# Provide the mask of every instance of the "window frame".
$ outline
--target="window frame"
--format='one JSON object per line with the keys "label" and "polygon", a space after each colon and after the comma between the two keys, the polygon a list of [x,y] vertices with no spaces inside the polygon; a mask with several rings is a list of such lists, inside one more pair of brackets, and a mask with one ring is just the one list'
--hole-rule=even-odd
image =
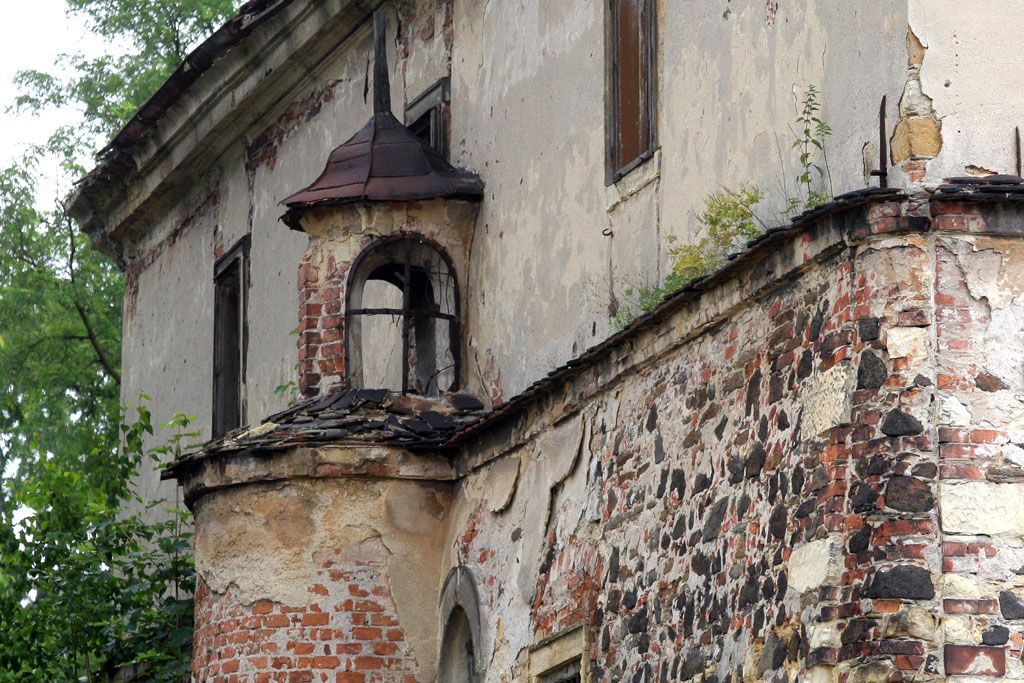
{"label": "window frame", "polygon": [[[249,287],[251,283],[249,261],[251,238],[248,234],[237,241],[231,248],[215,261],[213,271],[214,300],[213,321],[212,403],[211,416],[211,438],[218,438],[247,423],[247,385],[246,378],[249,335],[248,322]],[[221,299],[220,289],[221,283],[236,266],[238,275],[238,312],[237,343],[238,361],[237,384],[235,390],[237,403],[235,420],[231,420],[223,411],[226,399],[221,395],[227,389],[221,385],[224,370],[221,365],[224,329],[219,311]]]}
{"label": "window frame", "polygon": [[[439,244],[417,233],[401,232],[396,234],[378,239],[364,249],[355,259],[350,269],[346,287],[344,321],[346,384],[348,388],[373,388],[371,387],[355,387],[357,375],[362,385],[363,360],[360,353],[359,364],[355,363],[353,355],[355,344],[362,341],[354,338],[352,318],[356,316],[383,315],[402,316],[402,394],[416,394],[411,388],[409,368],[410,364],[412,320],[417,315],[426,315],[449,324],[449,344],[454,364],[452,385],[444,393],[458,392],[462,385],[461,332],[461,301],[458,278],[451,258]],[[403,304],[401,309],[353,307],[353,295],[357,278],[361,276],[363,262],[373,253],[390,245],[404,242],[416,242],[426,246],[443,260],[452,280],[454,314],[431,313],[412,307],[410,284],[412,267],[410,249],[404,251],[404,269]]]}
{"label": "window frame", "polygon": [[528,680],[532,683],[546,683],[559,680],[558,676],[564,676],[569,668],[576,668],[575,674],[581,683],[588,683],[590,679],[588,652],[590,645],[588,635],[587,622],[582,622],[569,627],[542,640],[531,647],[529,651],[528,668]]}
{"label": "window frame", "polygon": [[404,116],[406,126],[414,130],[425,118],[430,131],[430,146],[447,160],[449,155],[448,136],[448,120],[450,104],[450,78],[445,75],[407,105]]}
{"label": "window frame", "polygon": [[619,62],[617,44],[619,15],[618,8],[621,0],[606,0],[604,4],[606,19],[606,66],[605,70],[606,86],[606,185],[611,185],[619,181],[654,156],[657,149],[658,139],[657,105],[658,101],[658,71],[657,48],[658,44],[656,6],[656,0],[639,0],[642,14],[640,27],[644,70],[644,82],[641,89],[644,100],[640,110],[647,119],[647,139],[644,148],[637,157],[625,162],[619,158],[621,152],[619,142],[620,127]]}

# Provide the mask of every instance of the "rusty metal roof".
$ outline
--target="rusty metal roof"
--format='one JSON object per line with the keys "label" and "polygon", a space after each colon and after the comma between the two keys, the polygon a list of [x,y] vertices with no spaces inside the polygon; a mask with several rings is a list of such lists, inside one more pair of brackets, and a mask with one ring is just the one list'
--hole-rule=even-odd
{"label": "rusty metal roof", "polygon": [[385,18],[379,9],[374,16],[374,114],[363,128],[329,155],[325,169],[312,184],[284,199],[281,203],[289,209],[281,219],[293,229],[302,230],[298,219],[303,212],[314,207],[356,202],[382,202],[453,198],[479,201],[483,195],[483,183],[477,175],[453,167],[434,149],[419,138],[395,118],[391,111],[390,90],[385,44]]}

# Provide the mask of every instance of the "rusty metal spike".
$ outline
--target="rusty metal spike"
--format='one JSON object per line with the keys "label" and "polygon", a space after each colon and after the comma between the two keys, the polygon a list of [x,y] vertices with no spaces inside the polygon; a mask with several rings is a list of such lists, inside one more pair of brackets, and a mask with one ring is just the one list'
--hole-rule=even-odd
{"label": "rusty metal spike", "polygon": [[387,23],[383,8],[379,8],[374,14],[374,91],[373,95],[374,107],[374,114],[391,113],[391,104],[389,74],[386,43]]}

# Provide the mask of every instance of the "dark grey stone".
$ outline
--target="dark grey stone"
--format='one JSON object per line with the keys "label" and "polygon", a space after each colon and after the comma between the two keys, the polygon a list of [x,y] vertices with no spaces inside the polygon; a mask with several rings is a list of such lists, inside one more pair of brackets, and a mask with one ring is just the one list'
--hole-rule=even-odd
{"label": "dark grey stone", "polygon": [[901,598],[917,600],[929,600],[935,597],[935,591],[930,572],[925,568],[912,565],[898,565],[893,567],[879,570],[875,575],[867,591],[867,598]]}
{"label": "dark grey stone", "polygon": [[892,410],[884,417],[881,427],[881,432],[887,436],[893,437],[908,436],[920,434],[923,430],[923,426],[921,422],[911,415],[899,410]]}

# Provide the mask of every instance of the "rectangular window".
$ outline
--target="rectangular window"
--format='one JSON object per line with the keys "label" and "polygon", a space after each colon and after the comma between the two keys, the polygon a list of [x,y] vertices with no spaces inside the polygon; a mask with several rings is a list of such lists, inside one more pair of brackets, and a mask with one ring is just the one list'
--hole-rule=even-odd
{"label": "rectangular window", "polygon": [[654,0],[607,0],[609,4],[607,52],[608,80],[608,117],[607,127],[608,149],[608,183],[616,182],[641,163],[652,156],[656,145],[656,49]]}
{"label": "rectangular window", "polygon": [[448,77],[444,77],[411,102],[405,110],[405,124],[415,135],[439,152],[446,159],[448,155],[447,134],[447,120],[450,97],[450,82]]}
{"label": "rectangular window", "polygon": [[541,683],[581,683],[581,662],[579,659],[562,665],[556,669],[545,673],[541,676]]}
{"label": "rectangular window", "polygon": [[587,635],[585,624],[581,624],[560,633],[550,636],[531,648],[528,663],[529,675],[528,680],[532,683],[581,683],[588,680],[586,656],[588,649]]}
{"label": "rectangular window", "polygon": [[212,437],[217,438],[242,425],[245,420],[245,384],[247,333],[247,296],[249,272],[248,264],[249,240],[247,235],[215,262],[214,272],[214,345]]}

